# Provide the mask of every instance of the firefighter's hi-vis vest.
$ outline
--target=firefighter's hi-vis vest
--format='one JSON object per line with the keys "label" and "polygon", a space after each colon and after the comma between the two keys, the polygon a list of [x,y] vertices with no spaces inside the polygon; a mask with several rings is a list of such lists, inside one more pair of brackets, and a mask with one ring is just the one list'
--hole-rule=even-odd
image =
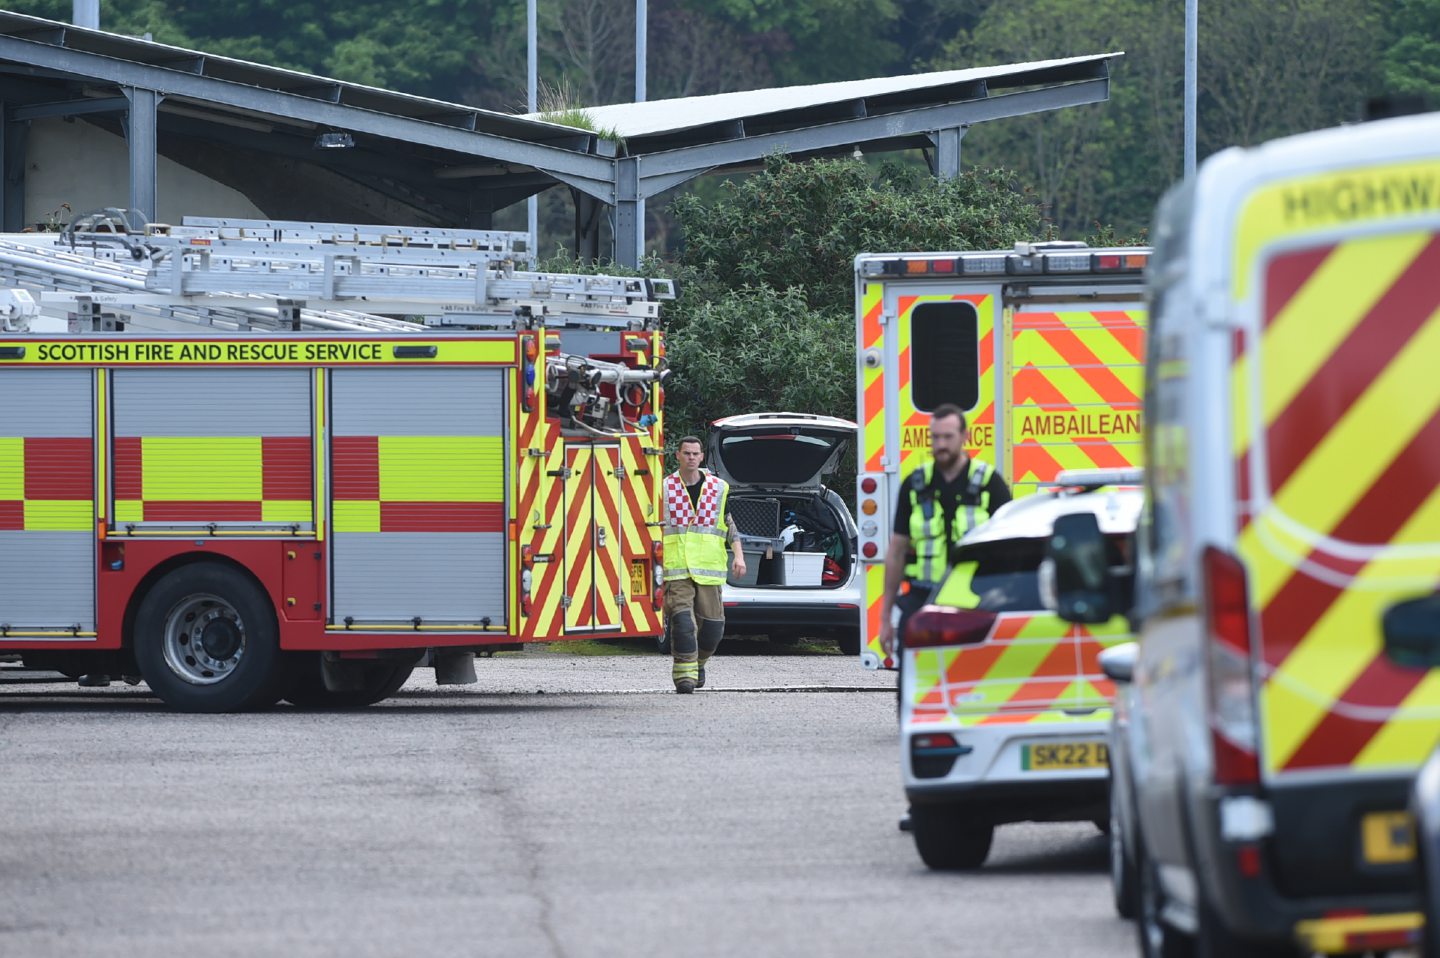
{"label": "firefighter's hi-vis vest", "polygon": [[664,562],[664,577],[666,581],[688,578],[698,584],[719,585],[725,583],[728,565],[726,552],[728,533],[725,521],[728,484],[712,474],[706,474],[697,503],[693,507],[684,482],[677,473],[666,477],[663,488],[665,511],[663,536]]}
{"label": "firefighter's hi-vis vest", "polygon": [[946,531],[944,511],[938,503],[932,486],[934,463],[929,461],[911,473],[906,485],[910,501],[909,535],[913,556],[905,568],[905,576],[915,582],[933,585],[942,581],[948,568],[949,549],[971,530],[989,518],[989,493],[986,487],[992,473],[992,467],[984,461],[971,458],[968,481],[962,493],[950,529]]}

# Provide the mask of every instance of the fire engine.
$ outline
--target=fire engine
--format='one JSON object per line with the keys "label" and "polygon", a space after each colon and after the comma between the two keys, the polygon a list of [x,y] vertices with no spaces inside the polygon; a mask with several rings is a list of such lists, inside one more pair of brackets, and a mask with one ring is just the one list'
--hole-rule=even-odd
{"label": "fire engine", "polygon": [[523,233],[193,218],[167,228],[114,211],[78,220],[59,237],[29,234],[0,241],[0,653],[19,653],[28,666],[142,677],[169,706],[192,712],[263,708],[284,698],[298,705],[367,705],[394,693],[422,660],[442,683],[474,682],[474,653],[594,635],[653,637],[661,632],[659,513],[665,364],[658,305],[675,294],[669,281],[528,271]]}
{"label": "fire engine", "polygon": [[885,557],[900,482],[929,456],[929,412],[945,402],[964,409],[972,431],[967,453],[999,468],[1017,498],[1035,492],[1067,469],[1138,467],[1141,463],[1141,398],[1146,317],[1141,274],[1149,258],[1148,248],[1091,248],[1080,242],[1017,244],[1013,250],[988,252],[861,253],[855,260],[858,367],[857,377],[859,553],[866,580],[860,661],[866,668],[895,667],[878,644]]}

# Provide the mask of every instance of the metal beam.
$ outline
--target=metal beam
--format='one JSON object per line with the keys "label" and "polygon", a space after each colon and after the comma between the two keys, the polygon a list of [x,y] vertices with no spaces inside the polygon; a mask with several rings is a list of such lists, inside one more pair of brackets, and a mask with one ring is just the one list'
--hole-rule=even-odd
{"label": "metal beam", "polygon": [[119,97],[85,98],[32,104],[14,107],[8,115],[13,121],[92,114],[126,112],[129,108],[129,102],[124,96]]}
{"label": "metal beam", "polygon": [[664,177],[673,180],[673,174],[688,173],[693,177],[709,169],[756,160],[773,152],[802,153],[906,136],[923,137],[932,131],[969,126],[981,122],[1094,103],[1108,99],[1109,79],[1092,79],[1058,87],[992,96],[981,100],[943,105],[825,124],[819,126],[750,137],[746,139],[680,149],[646,156],[644,176],[645,191],[649,192],[648,181]]}
{"label": "metal beam", "polygon": [[941,180],[958,178],[960,170],[962,140],[969,127],[953,127],[936,131],[931,137],[936,147],[934,174]]}
{"label": "metal beam", "polygon": [[125,126],[129,156],[130,208],[141,211],[147,220],[153,222],[157,217],[157,112],[160,96],[152,89],[126,88],[124,92],[129,102],[129,110]]}
{"label": "metal beam", "polygon": [[360,133],[424,145],[468,155],[488,157],[591,180],[613,181],[612,164],[606,159],[549,146],[326,102],[312,97],[271,90],[82,52],[8,36],[0,36],[0,59],[10,59],[82,77],[110,82],[126,88],[154,91]]}
{"label": "metal beam", "polygon": [[614,234],[614,261],[620,265],[634,268],[638,266],[643,253],[645,236],[643,216],[644,212],[640,194],[641,178],[639,157],[625,157],[618,162],[616,184]]}

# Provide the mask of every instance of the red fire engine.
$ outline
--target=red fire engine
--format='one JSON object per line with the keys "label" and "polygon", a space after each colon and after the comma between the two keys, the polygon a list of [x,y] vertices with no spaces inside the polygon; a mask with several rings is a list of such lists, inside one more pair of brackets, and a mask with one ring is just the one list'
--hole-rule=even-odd
{"label": "red fire engine", "polygon": [[394,693],[420,662],[434,666],[438,683],[474,681],[473,654],[529,642],[660,634],[658,489],[662,473],[663,346],[657,302],[674,294],[665,281],[516,270],[523,233],[188,219],[177,228],[82,222],[54,246],[35,236],[0,240],[0,409],[0,652],[70,674],[139,676],[173,708],[231,712],[289,700],[298,705],[366,705]]}

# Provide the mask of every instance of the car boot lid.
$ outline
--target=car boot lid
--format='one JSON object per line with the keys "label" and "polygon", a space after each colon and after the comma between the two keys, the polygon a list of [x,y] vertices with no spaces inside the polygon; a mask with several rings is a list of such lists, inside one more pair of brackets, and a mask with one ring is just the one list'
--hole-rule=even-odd
{"label": "car boot lid", "polygon": [[771,490],[817,490],[824,478],[834,472],[857,430],[855,422],[834,417],[790,412],[739,414],[717,420],[712,424],[707,465],[721,478],[734,485]]}

